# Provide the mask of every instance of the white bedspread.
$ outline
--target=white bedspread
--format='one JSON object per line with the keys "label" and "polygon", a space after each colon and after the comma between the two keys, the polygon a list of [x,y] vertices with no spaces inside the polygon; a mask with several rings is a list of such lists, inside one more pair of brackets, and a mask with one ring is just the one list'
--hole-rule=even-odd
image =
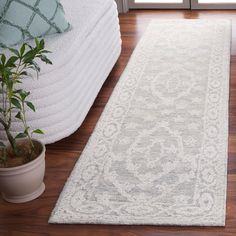
{"label": "white bedspread", "polygon": [[42,73],[45,73],[49,71],[54,70],[63,65],[69,60],[71,60],[74,55],[81,50],[81,47],[85,47],[87,37],[89,37],[91,33],[103,17],[114,5],[114,0],[61,0],[66,14],[66,19],[70,22],[72,26],[72,30],[66,33],[62,34],[57,34],[46,37],[46,48],[53,52],[50,56],[50,58],[53,62],[54,66],[50,67],[44,64],[41,65]]}
{"label": "white bedspread", "polygon": [[[52,66],[40,63],[41,71],[39,80],[25,80],[24,88],[32,92],[31,97],[37,109],[36,113],[29,111],[27,113],[29,124],[32,128],[40,128],[45,131],[45,135],[36,137],[47,143],[51,143],[61,139],[73,133],[81,124],[86,116],[96,97],[102,85],[109,74],[117,59],[120,53],[121,45],[119,26],[116,5],[113,0],[62,0],[66,15],[73,27],[71,31],[63,34],[50,36],[46,38],[46,48],[54,53],[49,56],[53,63]],[[13,123],[13,131],[18,132],[21,128],[20,124],[16,119]],[[0,126],[0,139],[4,139],[4,136]]]}

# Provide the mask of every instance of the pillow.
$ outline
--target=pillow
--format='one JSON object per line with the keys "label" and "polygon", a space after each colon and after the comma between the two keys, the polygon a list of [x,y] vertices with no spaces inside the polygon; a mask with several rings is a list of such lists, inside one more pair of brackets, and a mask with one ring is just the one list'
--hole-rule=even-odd
{"label": "pillow", "polygon": [[70,24],[66,21],[63,8],[59,1],[60,0],[0,0],[0,47],[7,47],[16,45],[30,39],[37,37],[43,37],[50,34],[66,32],[70,29]]}

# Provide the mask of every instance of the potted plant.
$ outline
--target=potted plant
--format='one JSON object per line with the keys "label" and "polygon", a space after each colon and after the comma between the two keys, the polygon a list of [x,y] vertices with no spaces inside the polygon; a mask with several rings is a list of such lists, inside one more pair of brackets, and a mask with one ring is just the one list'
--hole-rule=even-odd
{"label": "potted plant", "polygon": [[[0,124],[5,132],[8,142],[0,141],[0,191],[4,199],[10,202],[18,203],[25,202],[35,199],[42,194],[45,188],[43,181],[45,169],[45,146],[39,141],[33,138],[33,134],[43,134],[43,131],[39,129],[31,130],[27,123],[26,110],[30,109],[35,112],[35,107],[30,100],[30,92],[23,89],[21,85],[26,78],[31,77],[29,72],[35,72],[38,78],[38,76],[40,69],[37,63],[38,60],[42,61],[48,64],[52,64],[46,55],[49,51],[45,50],[44,44],[44,40],[35,39],[35,45],[31,47],[28,43],[24,43],[19,50],[12,48],[8,48],[8,52],[10,52],[10,56],[8,57],[4,54],[0,54]],[[12,133],[12,125],[15,120],[19,120],[23,131],[15,135]]]}

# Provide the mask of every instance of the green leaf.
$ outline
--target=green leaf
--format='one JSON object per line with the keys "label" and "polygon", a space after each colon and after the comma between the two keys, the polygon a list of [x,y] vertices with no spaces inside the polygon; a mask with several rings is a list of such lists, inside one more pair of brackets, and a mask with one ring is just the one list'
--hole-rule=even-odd
{"label": "green leaf", "polygon": [[22,117],[21,112],[18,112],[16,116],[15,117],[21,120],[22,120]]}
{"label": "green leaf", "polygon": [[27,101],[26,102],[27,106],[32,110],[35,112],[35,108],[33,104],[31,102]]}
{"label": "green leaf", "polygon": [[44,55],[39,55],[38,57],[44,62],[47,64],[52,64],[52,62]]}
{"label": "green leaf", "polygon": [[21,99],[24,101],[26,97],[28,97],[30,94],[30,92],[28,92],[21,90],[23,91],[19,92]]}
{"label": "green leaf", "polygon": [[14,94],[22,92],[24,90],[20,89],[16,89],[18,90],[14,90],[13,93],[16,93]]}
{"label": "green leaf", "polygon": [[39,46],[39,42],[38,38],[35,38],[35,43],[38,48]]}
{"label": "green leaf", "polygon": [[9,50],[17,56],[19,57],[20,55],[18,51],[19,50],[17,50],[13,48],[9,48]]}
{"label": "green leaf", "polygon": [[6,57],[3,53],[1,56],[1,61],[3,65],[4,65],[6,61]]}
{"label": "green leaf", "polygon": [[5,82],[7,86],[7,90],[10,91],[12,90],[13,86],[13,80],[11,80],[7,74],[3,75],[5,76],[6,80]]}
{"label": "green leaf", "polygon": [[25,63],[31,63],[32,61],[35,57],[35,51],[33,50],[28,51],[24,56],[23,61]]}
{"label": "green leaf", "polygon": [[30,44],[26,43],[30,50],[34,49],[33,48]]}
{"label": "green leaf", "polygon": [[22,75],[27,76],[28,75],[26,71],[24,71],[19,74]]}
{"label": "green leaf", "polygon": [[33,133],[40,134],[44,134],[44,133],[41,129],[37,129],[32,132]]}
{"label": "green leaf", "polygon": [[21,109],[21,105],[19,101],[15,98],[11,98],[11,103],[16,107],[19,109]]}
{"label": "green leaf", "polygon": [[24,133],[20,133],[16,135],[15,139],[18,139],[27,137],[28,136]]}
{"label": "green leaf", "polygon": [[3,113],[3,109],[1,107],[0,109],[0,113]]}
{"label": "green leaf", "polygon": [[[21,100],[20,96],[17,95],[19,94],[14,94],[10,97],[13,99],[14,97],[17,101],[18,99],[18,101],[20,104],[21,106]],[[14,110],[16,106],[12,106],[12,107]],[[20,110],[20,107],[16,107],[19,108]]]}
{"label": "green leaf", "polygon": [[47,50],[43,50],[39,52],[43,53],[47,54],[45,53],[52,53],[52,52]]}
{"label": "green leaf", "polygon": [[22,57],[24,53],[26,48],[26,44],[25,43],[21,46],[20,50],[20,54]]}
{"label": "green leaf", "polygon": [[16,83],[20,83],[21,85],[22,81],[18,80],[15,80]]}
{"label": "green leaf", "polygon": [[2,142],[0,142],[0,148],[5,148],[6,147],[4,143]]}
{"label": "green leaf", "polygon": [[32,61],[32,65],[33,65],[35,70],[38,72],[40,72],[40,68],[36,62]]}
{"label": "green leaf", "polygon": [[19,58],[15,56],[11,56],[13,57],[10,57],[6,64],[6,67],[16,67],[15,63],[18,59]]}
{"label": "green leaf", "polygon": [[42,38],[39,44],[39,46],[40,50],[44,49],[44,47],[45,43],[43,39]]}

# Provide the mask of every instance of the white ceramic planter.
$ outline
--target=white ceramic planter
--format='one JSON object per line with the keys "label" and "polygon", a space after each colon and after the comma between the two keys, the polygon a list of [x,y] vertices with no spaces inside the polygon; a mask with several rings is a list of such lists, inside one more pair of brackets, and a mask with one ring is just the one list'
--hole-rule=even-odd
{"label": "white ceramic planter", "polygon": [[10,168],[0,168],[0,191],[2,195],[3,199],[9,202],[16,203],[21,203],[30,201],[40,196],[45,190],[45,186],[43,182],[45,171],[45,145],[38,140],[34,140],[34,142],[38,142],[42,147],[42,151],[40,155],[33,161],[21,166]]}

